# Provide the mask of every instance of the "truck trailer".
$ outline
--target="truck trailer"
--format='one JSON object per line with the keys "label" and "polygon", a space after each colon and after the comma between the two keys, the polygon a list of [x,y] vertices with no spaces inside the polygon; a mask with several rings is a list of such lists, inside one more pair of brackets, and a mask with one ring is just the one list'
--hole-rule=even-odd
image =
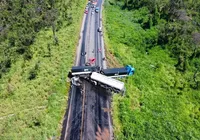
{"label": "truck trailer", "polygon": [[109,91],[113,91],[118,93],[120,92],[124,93],[125,89],[124,83],[118,80],[106,76],[96,72],[92,72],[91,77],[90,75],[91,81],[95,83],[95,85],[98,85],[108,90]]}
{"label": "truck trailer", "polygon": [[91,72],[96,72],[100,71],[100,67],[96,66],[73,66],[69,75],[67,76],[70,78],[74,77],[72,76],[86,75],[93,73]]}
{"label": "truck trailer", "polygon": [[120,68],[116,68],[102,69],[101,72],[102,74],[110,77],[120,77],[129,76],[134,74],[135,70],[131,65],[126,65],[128,66]]}
{"label": "truck trailer", "polygon": [[93,72],[97,72],[110,77],[118,77],[129,76],[134,74],[135,70],[131,65],[127,65],[126,67],[118,68],[117,68],[101,69],[100,67],[96,66],[73,66],[71,70],[71,75],[73,76],[77,75],[78,77],[78,75],[91,74]]}

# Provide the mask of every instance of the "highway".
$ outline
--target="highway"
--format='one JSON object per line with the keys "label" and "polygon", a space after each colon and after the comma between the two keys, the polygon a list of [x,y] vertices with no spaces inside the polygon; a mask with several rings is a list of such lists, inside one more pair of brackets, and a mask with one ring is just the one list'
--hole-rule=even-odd
{"label": "highway", "polygon": [[[107,140],[113,139],[111,119],[110,110],[110,98],[109,94],[104,89],[94,85],[88,82],[89,81],[82,80],[82,85],[79,87],[72,85],[69,94],[68,104],[68,108],[64,117],[62,131],[60,140],[95,140],[97,137],[97,132],[100,131],[102,136],[106,137]],[[79,50],[77,53],[77,61],[75,65],[84,66],[86,62],[89,62],[91,58],[95,58],[97,60],[91,65],[94,65],[102,67],[106,67],[106,63],[101,58],[106,55],[101,51],[104,50],[103,45],[103,40],[102,33],[98,32],[97,31],[100,25],[102,25],[101,21],[100,21],[102,5],[102,0],[98,0],[97,5],[95,5],[99,7],[99,11],[100,12],[96,13],[94,8],[89,7],[88,14],[85,14],[83,22],[84,26],[82,26],[82,34],[79,45],[81,47],[76,49]],[[82,55],[86,53],[86,55]]]}

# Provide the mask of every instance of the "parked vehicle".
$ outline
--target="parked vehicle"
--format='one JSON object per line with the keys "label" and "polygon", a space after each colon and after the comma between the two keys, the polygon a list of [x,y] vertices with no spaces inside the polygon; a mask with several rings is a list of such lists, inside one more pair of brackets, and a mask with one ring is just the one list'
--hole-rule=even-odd
{"label": "parked vehicle", "polygon": [[90,64],[94,64],[96,60],[96,58],[89,58],[89,60]]}

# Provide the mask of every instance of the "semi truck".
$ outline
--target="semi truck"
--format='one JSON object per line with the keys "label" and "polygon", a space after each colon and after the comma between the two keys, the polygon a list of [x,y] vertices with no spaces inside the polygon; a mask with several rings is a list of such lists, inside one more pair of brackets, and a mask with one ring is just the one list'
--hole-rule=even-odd
{"label": "semi truck", "polygon": [[[106,76],[113,77],[117,77],[130,76],[134,74],[135,70],[135,68],[130,65],[127,65],[127,66],[120,68],[115,68],[103,69],[98,66],[73,66],[70,73],[71,73],[72,76],[76,75],[80,75],[91,74],[93,72],[97,72],[102,74]],[[70,76],[69,78],[71,78]]]}
{"label": "semi truck", "polygon": [[115,91],[113,92],[120,93],[118,92],[124,93],[125,91],[124,83],[116,79],[111,78],[114,77],[118,77],[129,76],[134,74],[135,70],[131,65],[127,65],[126,67],[118,68],[102,69],[98,66],[73,66],[71,70],[71,72],[69,72],[68,77],[72,79],[71,80],[72,84],[76,86],[80,86],[82,82],[81,81],[80,79],[82,78],[87,80],[110,91]]}

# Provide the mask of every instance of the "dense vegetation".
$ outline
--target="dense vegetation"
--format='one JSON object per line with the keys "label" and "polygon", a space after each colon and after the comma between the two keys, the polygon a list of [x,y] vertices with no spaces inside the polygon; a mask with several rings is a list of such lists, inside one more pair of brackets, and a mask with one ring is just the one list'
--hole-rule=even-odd
{"label": "dense vegetation", "polygon": [[79,35],[80,26],[84,8],[86,1],[74,0],[57,0],[4,0],[0,2],[1,15],[0,28],[0,113],[0,140],[17,139],[40,139],[59,138],[62,120],[66,106],[69,83],[66,84],[66,80],[67,74],[72,64]]}
{"label": "dense vegetation", "polygon": [[106,0],[104,4],[104,27],[106,44],[107,48],[116,58],[122,65],[131,64],[136,68],[136,72],[134,76],[129,78],[125,81],[127,86],[126,96],[122,97],[115,95],[113,98],[113,115],[115,138],[119,140],[136,139],[150,139],[155,140],[170,139],[190,139],[195,140],[200,139],[200,135],[199,131],[200,127],[200,1],[196,0],[120,0]]}
{"label": "dense vegetation", "polygon": [[[56,35],[56,31],[60,30],[65,20],[69,26],[73,20],[71,9],[72,1],[61,2],[63,1],[56,2],[55,0],[31,0],[33,1],[25,0],[6,0],[8,1],[3,0],[1,3],[1,13],[0,34],[1,34],[0,39],[1,44],[0,49],[0,56],[2,56],[0,59],[0,78],[3,73],[8,71],[12,64],[16,59],[19,55],[23,55],[24,59],[27,60],[31,59],[33,57],[33,53],[30,48],[30,45],[33,44],[36,36],[39,31],[47,27],[51,27],[53,35],[54,40],[54,44],[58,45],[59,41]],[[77,6],[81,6],[80,5],[77,1]],[[48,46],[49,50],[52,47]]]}

